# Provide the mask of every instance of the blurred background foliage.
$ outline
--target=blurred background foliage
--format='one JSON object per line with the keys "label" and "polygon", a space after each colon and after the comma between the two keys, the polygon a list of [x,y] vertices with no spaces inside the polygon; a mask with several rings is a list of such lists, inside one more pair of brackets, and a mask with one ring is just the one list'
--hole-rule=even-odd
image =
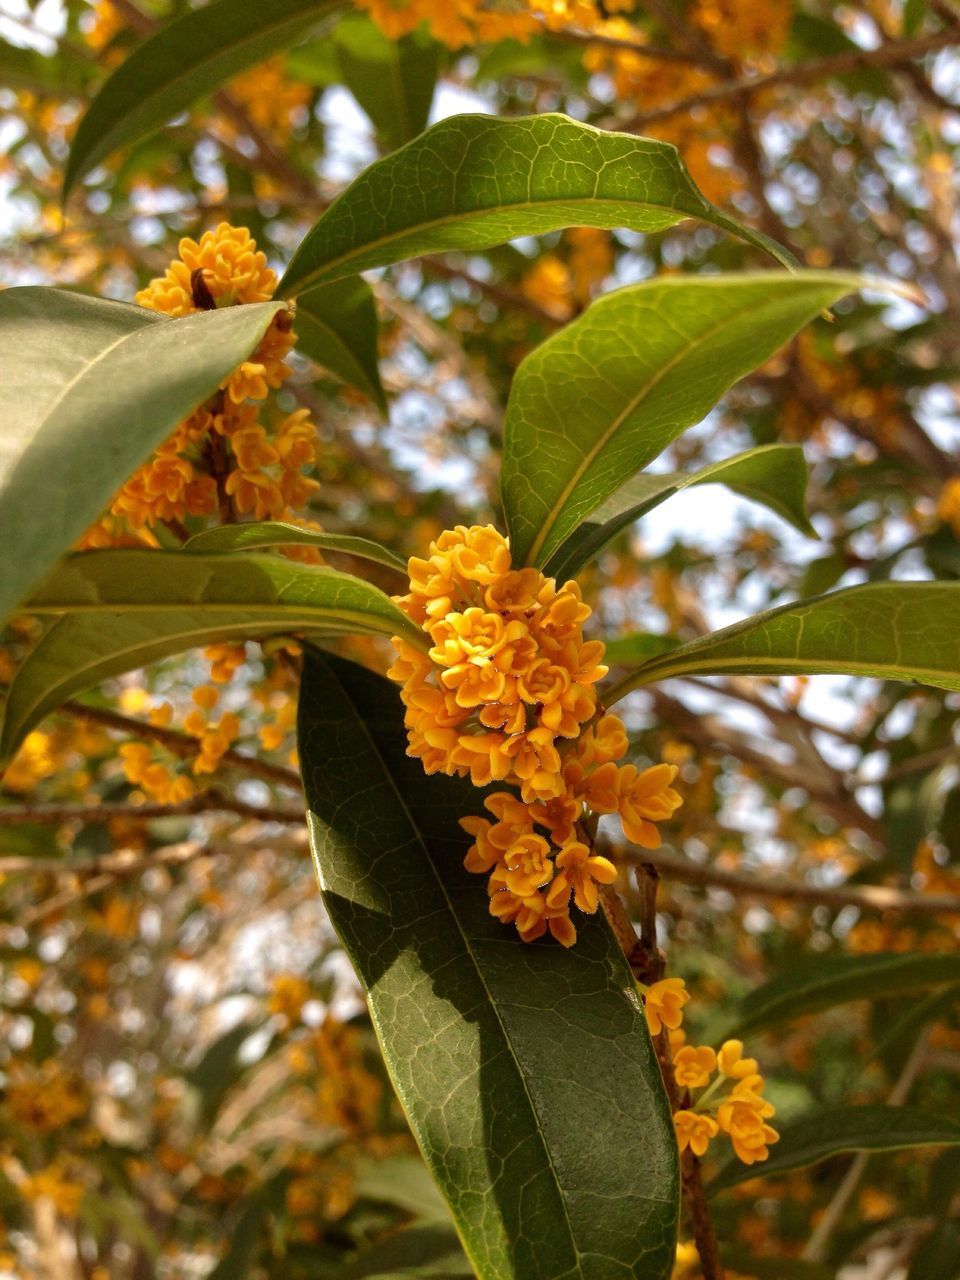
{"label": "blurred background foliage", "polygon": [[[326,32],[246,73],[90,175],[61,216],[58,190],[71,137],[89,97],[138,42],[189,6],[182,0],[2,0],[0,17],[0,282],[53,283],[126,300],[168,265],[179,241],[225,220],[248,229],[278,269],[350,176],[436,119],[465,109],[511,115],[550,111],[675,142],[705,195],[789,246],[805,264],[870,271],[918,285],[927,303],[846,302],[733,390],[717,411],[670,450],[669,466],[689,468],[774,439],[802,442],[813,474],[808,498],[819,542],[715,488],[682,498],[619,538],[585,577],[599,636],[646,630],[686,637],[779,601],[861,581],[960,575],[960,470],[956,395],[960,326],[956,168],[960,134],[960,6],[952,0],[555,0],[539,5],[367,0]],[[76,1280],[467,1274],[383,1071],[358,989],[317,900],[300,816],[294,739],[296,655],[289,646],[221,646],[106,684],[32,732],[0,788],[0,1277]],[[747,992],[811,954],[955,950],[960,932],[960,752],[954,695],[871,680],[678,680],[633,696],[627,713],[638,756],[679,764],[685,801],[660,852],[660,926],[669,966],[693,991],[687,1025],[707,1041]],[[419,553],[444,526],[493,520],[503,402],[519,360],[603,290],[658,274],[763,267],[749,247],[690,222],[656,236],[576,230],[475,255],[439,255],[374,274],[388,415],[301,354],[277,404],[309,409],[318,428],[305,520],[374,537],[403,555]],[[929,1151],[875,1157],[851,1179],[849,1157],[738,1187],[714,1202],[719,1232],[738,1276],[957,1279],[960,1157]],[[847,1005],[790,1023],[752,1043],[783,1122],[818,1104],[886,1101],[896,1089],[929,1108],[957,1114],[960,1019],[952,992]],[[29,619],[0,636],[0,682],[6,683],[35,636]],[[376,641],[347,641],[343,652],[382,671],[385,654]],[[681,1247],[677,1277],[698,1274]]]}

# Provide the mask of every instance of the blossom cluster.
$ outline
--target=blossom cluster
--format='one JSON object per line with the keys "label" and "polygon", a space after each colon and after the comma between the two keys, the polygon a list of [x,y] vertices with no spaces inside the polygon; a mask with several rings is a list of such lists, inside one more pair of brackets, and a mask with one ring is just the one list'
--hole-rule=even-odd
{"label": "blossom cluster", "polygon": [[769,1145],[778,1141],[779,1135],[768,1122],[776,1109],[763,1095],[764,1080],[756,1059],[743,1056],[744,1044],[738,1039],[726,1040],[716,1052],[712,1047],[687,1045],[682,1025],[682,1009],[690,997],[681,978],[666,978],[642,988],[647,1025],[654,1036],[667,1028],[672,1054],[672,1069],[675,1083],[685,1105],[673,1114],[680,1152],[690,1149],[698,1158],[705,1153],[711,1140],[722,1132],[728,1135],[738,1158],[748,1165],[768,1159]]}
{"label": "blossom cluster", "polygon": [[468,776],[478,788],[501,781],[517,788],[491,793],[484,802],[490,818],[470,816],[460,823],[474,839],[464,863],[470,871],[489,875],[490,913],[515,926],[523,940],[532,941],[548,931],[567,947],[577,939],[569,906],[593,914],[599,904],[599,887],[616,879],[613,864],[593,852],[587,825],[597,815],[619,813],[626,838],[648,849],[660,844],[656,823],[669,817],[682,801],[671,787],[677,768],[663,763],[642,771],[621,761],[629,748],[623,722],[599,709],[595,683],[605,675],[602,641],[584,639],[582,627],[591,613],[573,580],[560,586],[535,568],[512,569],[508,540],[491,526],[456,527],[431,543],[428,558],[409,560],[410,592],[396,602],[431,638],[427,653],[400,637],[393,640],[399,656],[387,674],[402,686],[409,755],[420,759],[426,772]]}
{"label": "blossom cluster", "polygon": [[[261,419],[264,401],[292,372],[287,360],[296,340],[290,311],[278,312],[255,352],[226,378],[217,392],[179,424],[174,433],[117,493],[106,516],[87,533],[82,546],[98,547],[129,543],[156,545],[153,529],[161,524],[180,529],[184,520],[224,513],[305,523],[296,514],[320,486],[302,471],[315,462],[316,429],[305,409],[296,409],[268,428]],[[270,301],[278,280],[247,229],[222,223],[196,240],[181,239],[176,260],[135,296],[138,304],[176,318],[221,307]]]}

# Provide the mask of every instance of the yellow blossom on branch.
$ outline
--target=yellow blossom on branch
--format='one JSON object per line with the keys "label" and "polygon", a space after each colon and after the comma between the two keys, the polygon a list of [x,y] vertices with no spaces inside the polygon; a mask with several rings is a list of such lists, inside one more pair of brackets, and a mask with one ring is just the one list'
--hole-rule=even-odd
{"label": "yellow blossom on branch", "polygon": [[688,1148],[697,1156],[702,1156],[705,1152],[709,1142],[719,1131],[718,1123],[710,1116],[687,1110],[680,1110],[674,1114],[674,1122],[680,1151],[682,1152]]}
{"label": "yellow blossom on branch", "polygon": [[387,675],[402,686],[409,755],[419,759],[427,773],[469,776],[477,787],[503,781],[519,792],[498,791],[483,802],[494,820],[469,815],[460,824],[474,839],[464,861],[468,870],[489,875],[490,911],[529,941],[548,933],[569,946],[577,933],[569,915],[571,904],[588,915],[598,911],[601,889],[617,879],[614,864],[593,852],[591,823],[597,815],[620,813],[627,837],[652,848],[660,841],[655,822],[671,815],[682,799],[670,786],[678,771],[672,764],[643,769],[617,763],[629,749],[623,722],[600,711],[596,684],[606,673],[603,642],[584,638],[583,625],[592,616],[575,580],[559,584],[534,568],[513,569],[508,540],[492,526],[458,526],[431,542],[427,558],[409,559],[410,592],[395,602],[430,638],[427,653],[396,636],[393,641],[397,656]]}
{"label": "yellow blossom on branch", "polygon": [[681,1026],[683,1006],[691,999],[681,978],[664,978],[650,985],[644,992],[644,1005],[647,1022],[651,1035],[658,1035],[664,1026],[674,1031]]}

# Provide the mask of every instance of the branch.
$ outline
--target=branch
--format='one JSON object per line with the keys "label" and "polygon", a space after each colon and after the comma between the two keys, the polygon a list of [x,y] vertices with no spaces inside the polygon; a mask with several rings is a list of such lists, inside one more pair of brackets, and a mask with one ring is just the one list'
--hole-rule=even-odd
{"label": "branch", "polygon": [[[85,721],[140,738],[155,741],[180,758],[189,759],[200,753],[201,745],[199,740],[177,730],[157,727],[114,711],[94,707],[72,700],[63,704],[60,711]],[[302,789],[300,777],[295,771],[271,764],[229,749],[221,758],[222,762],[272,784],[285,786],[298,791]]]}
{"label": "branch", "polygon": [[[306,821],[302,810],[252,805],[214,789],[209,789],[186,801],[175,804],[136,804],[121,802],[112,802],[96,805],[74,804],[33,805],[27,804],[0,808],[0,827],[17,825],[23,823],[48,825],[72,822],[104,822],[117,818],[140,820],[197,815],[203,813],[230,813],[259,821],[298,825]],[[37,870],[37,863],[45,860],[27,857],[8,859],[0,858],[0,870]],[[65,865],[62,860],[52,859],[52,869],[62,869]]]}
{"label": "branch", "polygon": [[844,75],[868,67],[894,67],[960,42],[960,26],[953,26],[945,30],[913,39],[889,42],[875,49],[856,50],[820,59],[810,60],[763,75],[745,77],[720,84],[674,103],[636,114],[625,121],[611,121],[611,127],[630,132],[641,132],[648,125],[673,116],[733,99],[748,97],[763,90],[793,84],[809,83]]}
{"label": "branch", "polygon": [[606,842],[606,855],[623,862],[650,864],[667,878],[698,887],[724,889],[736,895],[786,900],[837,907],[854,906],[863,911],[943,912],[960,914],[960,896],[941,894],[927,894],[885,886],[820,886],[797,882],[778,875],[759,877],[746,873],[726,871],[711,865],[695,863],[679,855],[662,850],[638,850]]}
{"label": "branch", "polygon": [[685,52],[667,47],[649,45],[636,40],[569,28],[554,30],[545,27],[545,34],[561,42],[583,46],[597,46],[631,53],[635,56],[648,59],[709,68],[716,71],[725,71],[729,64],[709,53]]}

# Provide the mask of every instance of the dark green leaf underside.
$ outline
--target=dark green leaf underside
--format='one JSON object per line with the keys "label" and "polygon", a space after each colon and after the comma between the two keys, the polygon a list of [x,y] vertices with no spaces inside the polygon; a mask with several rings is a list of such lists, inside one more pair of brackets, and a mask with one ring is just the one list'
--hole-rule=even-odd
{"label": "dark green leaf underside", "polygon": [[627,968],[610,929],[600,917],[583,920],[579,942],[570,952],[549,941],[526,946],[488,914],[483,882],[461,868],[465,843],[456,818],[477,808],[478,793],[464,782],[426,775],[406,754],[398,693],[383,680],[350,663],[307,653],[301,698],[300,749],[314,856],[325,905],[363,982],[388,1067],[424,1154],[444,1192],[481,1280],[629,1280],[638,1275],[658,1280],[671,1270],[677,1207],[677,1151],[657,1066]]}
{"label": "dark green leaf underside", "polygon": [[374,295],[369,285],[361,277],[352,277],[310,290],[298,296],[295,325],[298,338],[297,349],[344,382],[360,390],[386,415],[387,406],[378,368],[378,320]]}

